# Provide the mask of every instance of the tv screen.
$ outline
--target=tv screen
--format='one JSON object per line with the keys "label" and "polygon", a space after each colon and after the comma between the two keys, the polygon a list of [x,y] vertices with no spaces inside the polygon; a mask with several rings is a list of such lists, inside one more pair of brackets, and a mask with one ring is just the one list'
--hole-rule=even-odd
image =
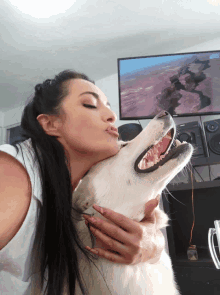
{"label": "tv screen", "polygon": [[220,51],[211,51],[207,52],[199,52],[139,57],[125,58],[120,58],[117,60],[118,64],[119,104],[120,108],[120,120],[128,120],[151,119],[162,110],[167,110],[173,117],[194,116],[220,114]]}

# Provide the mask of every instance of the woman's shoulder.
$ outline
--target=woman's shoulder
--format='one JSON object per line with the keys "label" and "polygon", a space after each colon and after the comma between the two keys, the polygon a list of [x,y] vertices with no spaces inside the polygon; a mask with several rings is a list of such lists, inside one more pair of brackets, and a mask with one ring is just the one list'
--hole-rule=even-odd
{"label": "woman's shoulder", "polygon": [[31,184],[29,176],[26,170],[22,164],[12,156],[2,151],[0,151],[0,213],[0,250],[7,245],[8,242],[13,238],[20,228],[25,219],[30,205],[32,192],[31,188]]}

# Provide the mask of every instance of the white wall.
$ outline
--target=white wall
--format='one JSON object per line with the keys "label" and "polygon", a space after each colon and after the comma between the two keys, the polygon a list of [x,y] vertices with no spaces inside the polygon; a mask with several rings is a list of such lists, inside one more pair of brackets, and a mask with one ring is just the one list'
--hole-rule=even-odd
{"label": "white wall", "polygon": [[[117,128],[118,127],[124,124],[131,123],[138,123],[138,121],[119,121],[119,104],[118,81],[118,74],[116,73],[112,75],[100,80],[96,81],[96,85],[103,91],[111,104],[111,108],[116,114],[118,119],[115,124]],[[0,111],[0,144],[6,143],[6,129],[12,127],[20,125],[20,121],[23,107],[19,107],[11,110],[2,114]],[[215,50],[219,50],[220,38],[204,43],[192,47],[176,53],[186,52],[207,51]],[[205,181],[209,181],[209,173],[208,166],[203,167],[197,167],[197,170]],[[190,117],[186,118],[174,118],[174,120],[177,125],[183,123],[191,121],[197,121],[199,117]],[[211,165],[210,168],[214,178],[220,176],[220,172],[219,165]],[[220,118],[220,114],[216,116],[201,116],[202,122]],[[144,129],[150,121],[148,120],[140,120],[141,124]],[[179,177],[178,181],[184,182],[188,182],[187,178],[183,175]],[[162,230],[166,240],[166,249],[168,253],[168,247],[166,229]],[[195,174],[196,181],[201,181],[199,177]],[[163,210],[163,204],[161,200],[160,206]],[[4,126],[2,131],[1,126]],[[176,182],[174,179],[172,182]]]}
{"label": "white wall", "polygon": [[3,129],[4,121],[4,113],[0,111],[0,144],[2,144],[2,141],[1,141],[3,138],[3,131],[4,127]]}

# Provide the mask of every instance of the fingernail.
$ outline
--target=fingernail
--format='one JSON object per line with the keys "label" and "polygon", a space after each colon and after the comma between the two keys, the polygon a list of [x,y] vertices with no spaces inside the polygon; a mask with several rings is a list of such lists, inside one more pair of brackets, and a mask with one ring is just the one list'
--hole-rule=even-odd
{"label": "fingernail", "polygon": [[98,254],[99,253],[98,250],[92,249],[90,251],[95,254]]}
{"label": "fingernail", "polygon": [[155,199],[154,198],[154,203],[152,203],[149,205],[149,209],[153,209],[157,207],[159,203],[159,201]]}
{"label": "fingernail", "polygon": [[95,204],[94,203],[93,208],[102,214],[103,214],[104,210],[103,212],[103,208]]}

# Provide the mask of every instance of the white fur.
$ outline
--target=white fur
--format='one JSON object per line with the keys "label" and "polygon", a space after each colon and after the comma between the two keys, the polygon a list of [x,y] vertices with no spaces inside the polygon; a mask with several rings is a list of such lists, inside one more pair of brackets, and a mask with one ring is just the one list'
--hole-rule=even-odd
{"label": "white fur", "polygon": [[[119,151],[116,155],[98,163],[92,167],[88,173],[79,184],[73,194],[72,203],[74,207],[88,214],[92,214],[106,221],[106,219],[91,207],[94,203],[103,207],[109,208],[130,218],[137,221],[141,221],[144,216],[144,207],[147,202],[160,194],[167,185],[183,168],[189,161],[193,152],[193,147],[188,143],[188,150],[174,159],[169,160],[155,171],[147,173],[137,173],[134,169],[134,164],[139,155],[148,147],[157,143],[166,135],[168,131],[172,128],[176,131],[175,124],[171,116],[159,118],[155,117],[140,134]],[[105,295],[109,294],[120,295],[160,295],[165,294],[174,295],[179,295],[178,287],[175,281],[170,256],[163,250],[160,260],[156,263],[152,260],[147,262],[134,265],[119,264],[111,262],[103,258],[93,261],[105,277],[105,282],[97,269],[91,262],[91,272],[89,271],[89,265],[82,252],[79,249],[78,253],[80,269],[86,287],[90,295]],[[78,222],[74,219],[80,238],[84,245],[92,246],[89,230],[85,224],[84,220]],[[168,225],[168,216],[158,207],[155,209],[156,213],[156,228],[161,229]],[[146,250],[149,244],[147,234],[142,245]],[[76,295],[82,294],[77,282],[76,291]]]}

